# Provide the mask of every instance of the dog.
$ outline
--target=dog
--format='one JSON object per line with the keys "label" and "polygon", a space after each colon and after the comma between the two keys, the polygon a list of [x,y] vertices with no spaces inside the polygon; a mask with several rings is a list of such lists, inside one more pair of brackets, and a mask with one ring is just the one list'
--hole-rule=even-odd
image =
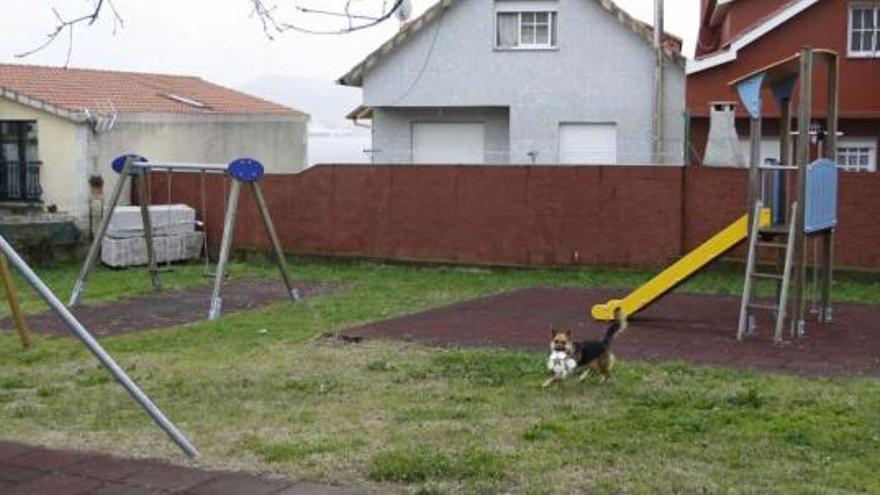
{"label": "dog", "polygon": [[[584,381],[591,371],[595,371],[600,375],[603,382],[613,378],[612,369],[615,362],[615,357],[610,349],[616,336],[627,328],[627,318],[619,308],[615,312],[615,320],[610,324],[601,340],[573,341],[571,330],[565,330],[555,329],[551,331],[551,339],[550,346],[551,354],[557,352],[565,352],[576,364],[575,373],[579,372],[578,381]],[[565,375],[555,374],[544,382],[542,386],[546,387],[563,379]]]}

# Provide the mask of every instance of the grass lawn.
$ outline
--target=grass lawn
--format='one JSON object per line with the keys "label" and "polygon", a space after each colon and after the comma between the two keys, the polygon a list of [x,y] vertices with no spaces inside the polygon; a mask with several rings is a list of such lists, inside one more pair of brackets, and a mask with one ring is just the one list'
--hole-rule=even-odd
{"label": "grass lawn", "polygon": [[[651,493],[659,492],[846,493],[880,492],[880,381],[868,378],[808,378],[700,367],[678,362],[659,364],[622,361],[614,383],[570,383],[559,391],[541,391],[544,355],[498,350],[444,349],[389,342],[346,344],[316,337],[324,332],[527,285],[633,287],[650,275],[647,271],[585,270],[491,270],[302,261],[294,263],[296,278],[350,284],[352,288],[295,304],[282,302],[213,322],[102,339],[107,348],[202,451],[199,465],[370,487],[382,492]],[[129,456],[157,456],[181,463],[187,461],[75,340],[42,337],[34,350],[21,350],[13,334],[0,335],[0,437],[57,447],[87,448]],[[116,298],[149,290],[146,272],[98,270],[92,280],[85,302]],[[880,305],[880,277],[840,275],[835,288],[836,299]],[[737,294],[741,281],[741,270],[722,266],[696,277],[680,291]],[[198,266],[184,266],[165,276],[166,284],[179,287],[210,283]],[[65,300],[76,273],[76,267],[65,265],[41,272]],[[271,265],[235,263],[235,276],[274,276]],[[31,296],[23,302],[29,311],[42,305]]]}

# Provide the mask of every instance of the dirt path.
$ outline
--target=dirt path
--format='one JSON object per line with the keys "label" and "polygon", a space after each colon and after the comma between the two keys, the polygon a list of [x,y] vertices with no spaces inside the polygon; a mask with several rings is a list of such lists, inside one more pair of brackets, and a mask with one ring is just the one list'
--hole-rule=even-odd
{"label": "dirt path", "polygon": [[[179,290],[159,291],[118,301],[84,305],[74,309],[74,314],[96,337],[180,325],[206,320],[208,313],[212,288],[209,286]],[[223,313],[228,314],[251,309],[289,298],[283,284],[277,280],[250,279],[229,282],[223,286]],[[36,333],[70,336],[70,332],[64,322],[52,312],[27,316],[28,324]],[[332,284],[300,283],[294,284],[304,298],[336,289]],[[7,329],[14,328],[9,317],[0,320],[0,328]]]}

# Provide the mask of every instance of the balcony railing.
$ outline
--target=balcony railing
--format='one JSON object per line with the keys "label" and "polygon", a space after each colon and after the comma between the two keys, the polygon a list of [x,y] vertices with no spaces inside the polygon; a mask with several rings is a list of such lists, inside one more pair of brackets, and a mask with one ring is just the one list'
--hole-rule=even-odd
{"label": "balcony railing", "polygon": [[41,202],[42,188],[40,182],[40,169],[43,162],[33,161],[24,163],[12,161],[0,162],[0,201],[19,202]]}

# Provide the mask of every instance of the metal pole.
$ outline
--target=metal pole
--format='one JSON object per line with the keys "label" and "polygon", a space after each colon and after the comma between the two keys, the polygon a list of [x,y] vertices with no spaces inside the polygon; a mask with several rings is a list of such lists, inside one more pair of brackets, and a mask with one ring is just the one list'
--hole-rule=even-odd
{"label": "metal pole", "polygon": [[0,254],[0,276],[2,276],[4,287],[7,295],[7,299],[16,329],[23,347],[30,348],[34,343],[25,319],[18,302],[17,293],[9,266],[6,257]]}
{"label": "metal pole", "polygon": [[176,162],[158,162],[150,161],[148,162],[136,162],[134,166],[136,169],[151,170],[161,169],[172,170],[176,172],[187,171],[203,171],[227,174],[228,164],[210,163]]}
{"label": "metal pole", "polygon": [[[762,119],[759,117],[750,117],[750,141],[749,180],[748,203],[746,211],[751,215],[755,211],[755,205],[758,200],[763,200],[760,198],[761,184],[760,169],[761,155]],[[749,235],[753,235],[752,226],[753,224],[751,216],[748,223],[749,229]]]}
{"label": "metal pole", "polygon": [[839,60],[837,54],[826,54],[826,59],[828,66],[827,101],[827,116],[826,128],[827,132],[825,145],[824,156],[829,159],[836,162],[837,143],[838,133],[839,101],[838,82],[839,84]]}
{"label": "metal pole", "polygon": [[[838,89],[839,79],[839,59],[837,54],[826,54],[826,59],[828,66],[827,100],[828,104],[827,113],[827,131],[825,153],[825,157],[836,163],[838,122],[839,114],[839,93]],[[833,281],[834,259],[834,241],[837,233],[833,228],[824,233],[823,258],[823,277],[821,285],[821,298],[820,321],[824,323],[830,323],[833,319],[831,303],[831,293]]]}
{"label": "metal pole", "polygon": [[152,228],[152,224],[149,211],[149,207],[150,201],[147,192],[147,185],[146,172],[143,171],[137,175],[137,186],[142,222],[144,229],[150,276],[152,285],[154,289],[160,289],[162,288],[156,256]]}
{"label": "metal pole", "polygon": [[805,293],[804,286],[807,279],[806,248],[805,222],[806,170],[809,160],[810,132],[812,97],[813,53],[811,47],[803,47],[800,54],[800,89],[798,117],[797,168],[797,199],[798,211],[796,220],[795,241],[795,260],[794,294],[791,335],[799,337],[804,334]]}
{"label": "metal pole", "polygon": [[71,307],[78,305],[85,290],[87,279],[97,259],[101,243],[106,233],[110,220],[117,205],[126,181],[130,178],[135,157],[127,157],[121,170],[116,184],[111,195],[108,206],[105,210],[104,215],[95,234],[80,272],[75,282],[68,304]]}
{"label": "metal pole", "polygon": [[789,305],[788,293],[791,274],[793,250],[793,242],[795,238],[794,232],[798,208],[796,201],[791,206],[789,230],[789,235],[785,251],[783,273],[782,281],[779,285],[779,293],[777,297],[778,305],[776,323],[774,333],[774,342],[778,344],[782,342],[782,338]]}
{"label": "metal pole", "polygon": [[279,270],[288,292],[292,300],[297,301],[301,298],[298,290],[293,287],[288,275],[288,270],[285,256],[267,205],[260,186],[258,182],[250,182],[252,190],[265,228],[272,244]]}
{"label": "metal pole", "polygon": [[819,318],[822,323],[832,323],[833,317],[831,298],[831,293],[833,281],[834,240],[836,233],[833,228],[826,231],[823,235],[823,264],[821,288],[821,304]]}
{"label": "metal pole", "polygon": [[123,370],[119,366],[86,329],[30,268],[1,235],[0,237],[0,249],[8,258],[11,263],[66,324],[77,337],[138,403],[151,417],[188,456],[196,458],[199,454],[195,447],[188,440]]}
{"label": "metal pole", "polygon": [[[781,225],[786,223],[786,215],[789,214],[789,223],[795,217],[796,209],[789,212],[787,191],[789,173],[785,170],[774,171],[776,181],[774,192],[774,214],[773,223]],[[780,152],[780,166],[791,166],[791,98],[785,98],[780,101],[780,124],[779,128]],[[777,272],[784,272],[786,265],[786,259],[790,256],[787,249],[786,252],[779,251],[776,256]],[[776,286],[775,296],[777,301],[781,301],[783,290],[784,281],[779,281]],[[788,292],[788,286],[783,291]]]}
{"label": "metal pole", "polygon": [[753,274],[756,261],[756,245],[758,236],[756,231],[758,228],[760,220],[760,213],[763,206],[759,199],[755,204],[750,215],[750,220],[751,224],[748,229],[752,232],[749,237],[748,242],[747,263],[743,289],[743,296],[741,302],[737,335],[737,340],[742,340],[744,335],[752,332],[752,317],[749,311],[749,303],[752,301],[754,292],[753,281]]}
{"label": "metal pole", "polygon": [[221,293],[225,275],[228,259],[232,244],[237,213],[241,182],[237,180],[232,180],[224,223],[223,234],[217,267],[215,270],[215,278],[208,318],[212,320],[219,318],[222,314],[222,304]]}
{"label": "metal pole", "polygon": [[663,0],[654,0],[654,21],[653,42],[655,54],[655,70],[653,84],[653,101],[654,105],[653,118],[653,163],[662,163],[666,161],[664,154],[665,136],[664,121],[665,91],[663,38],[664,34]]}

